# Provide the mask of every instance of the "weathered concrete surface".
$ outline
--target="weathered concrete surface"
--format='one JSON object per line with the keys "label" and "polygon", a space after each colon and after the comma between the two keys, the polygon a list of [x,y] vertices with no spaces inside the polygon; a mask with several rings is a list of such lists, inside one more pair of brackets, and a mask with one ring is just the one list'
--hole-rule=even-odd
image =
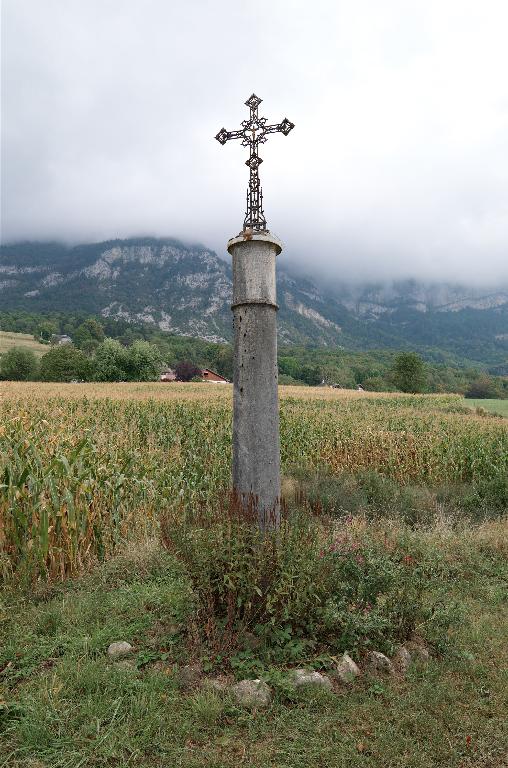
{"label": "weathered concrete surface", "polygon": [[283,250],[280,243],[272,234],[252,234],[248,240],[240,236],[229,241],[228,246],[233,262],[234,385],[233,406],[233,487],[244,503],[255,503],[261,528],[279,524],[280,476],[279,410],[278,397],[277,342],[275,268],[276,256]]}

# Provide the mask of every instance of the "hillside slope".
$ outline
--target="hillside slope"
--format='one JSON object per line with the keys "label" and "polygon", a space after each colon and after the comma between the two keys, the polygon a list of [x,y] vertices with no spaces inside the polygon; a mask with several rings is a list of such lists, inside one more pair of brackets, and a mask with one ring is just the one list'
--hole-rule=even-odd
{"label": "hillside slope", "polygon": [[[20,243],[1,247],[0,257],[0,310],[21,309],[34,312],[55,311],[82,311],[158,325],[161,329],[214,341],[228,340],[231,336],[231,266],[206,247],[185,244],[173,239],[138,238],[68,247],[55,243]],[[358,285],[332,284],[321,286],[315,281],[290,273],[283,261],[278,270],[279,336],[281,342],[360,349],[377,347],[418,348],[437,359],[463,359],[503,365],[508,359],[508,288],[488,291],[445,284],[426,285],[413,281]]]}
{"label": "hillside slope", "polygon": [[15,347],[23,347],[32,350],[36,355],[40,356],[49,350],[47,346],[36,341],[32,335],[23,333],[8,332],[0,330],[0,355]]}

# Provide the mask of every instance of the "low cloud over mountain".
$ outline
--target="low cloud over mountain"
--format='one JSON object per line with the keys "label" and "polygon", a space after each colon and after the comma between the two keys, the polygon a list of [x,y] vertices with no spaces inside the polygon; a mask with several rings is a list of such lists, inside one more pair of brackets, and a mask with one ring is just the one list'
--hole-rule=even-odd
{"label": "low cloud over mountain", "polygon": [[[232,290],[231,266],[206,247],[185,245],[173,239],[141,238],[69,247],[54,243],[23,243],[2,247],[0,254],[0,305],[2,309],[21,309],[28,312],[79,311],[155,324],[167,331],[217,341],[230,339],[232,334],[230,305]],[[329,283],[325,286],[291,271],[282,263],[278,270],[279,339],[282,343],[319,345],[359,349],[382,347],[437,349],[450,355],[491,363],[502,363],[508,356],[508,289],[483,289],[443,283],[424,284],[415,280],[384,283]]]}

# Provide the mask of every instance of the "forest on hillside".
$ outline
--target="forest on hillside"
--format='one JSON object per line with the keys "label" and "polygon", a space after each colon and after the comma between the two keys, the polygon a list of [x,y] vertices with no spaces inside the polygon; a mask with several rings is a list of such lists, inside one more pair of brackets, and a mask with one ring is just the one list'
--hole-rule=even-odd
{"label": "forest on hillside", "polygon": [[[232,345],[213,343],[190,337],[174,335],[147,324],[133,324],[123,320],[89,316],[84,313],[63,313],[37,314],[15,312],[0,312],[0,331],[32,334],[35,340],[48,346],[48,354],[42,356],[41,361],[25,362],[22,376],[13,375],[17,369],[0,362],[0,377],[69,381],[74,380],[118,381],[127,380],[155,380],[164,366],[175,367],[185,362],[200,368],[210,368],[231,380],[233,373]],[[397,391],[405,387],[397,377],[396,366],[402,350],[390,349],[370,350],[362,352],[333,348],[280,345],[278,359],[280,384],[324,385],[348,389],[360,386],[369,391]],[[471,397],[508,397],[508,377],[491,375],[477,367],[460,367],[414,357],[422,360],[423,373],[417,386],[417,391],[470,393]],[[57,349],[51,346],[51,338],[60,334],[68,335],[73,343]]]}

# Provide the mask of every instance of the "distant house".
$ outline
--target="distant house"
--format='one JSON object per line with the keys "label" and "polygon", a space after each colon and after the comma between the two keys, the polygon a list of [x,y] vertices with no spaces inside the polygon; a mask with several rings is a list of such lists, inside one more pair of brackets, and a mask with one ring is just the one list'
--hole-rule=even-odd
{"label": "distant house", "polygon": [[171,382],[176,380],[176,375],[174,371],[170,368],[166,368],[161,374],[160,377],[160,381],[163,382]]}
{"label": "distant house", "polygon": [[226,384],[230,383],[226,378],[215,372],[209,369],[203,369],[201,373],[203,381],[208,381],[213,383],[217,383]]}
{"label": "distant house", "polygon": [[58,346],[68,344],[72,344],[72,339],[70,336],[63,334],[65,335],[52,334],[50,341],[51,345]]}

